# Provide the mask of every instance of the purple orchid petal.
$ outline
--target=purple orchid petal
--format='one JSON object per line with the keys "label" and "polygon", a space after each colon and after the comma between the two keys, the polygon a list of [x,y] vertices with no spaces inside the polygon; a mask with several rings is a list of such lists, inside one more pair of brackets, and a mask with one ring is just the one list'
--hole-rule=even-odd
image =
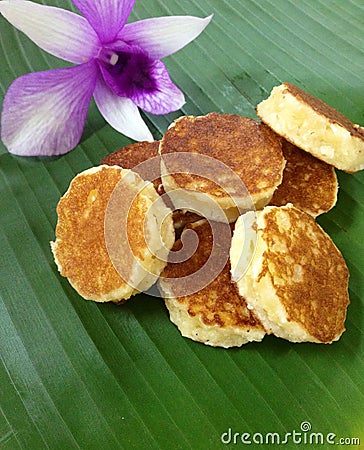
{"label": "purple orchid petal", "polygon": [[131,99],[135,104],[145,111],[155,114],[164,114],[179,109],[185,102],[184,95],[173,83],[164,64],[158,60],[152,60],[137,47],[130,47],[125,45],[117,47],[125,50],[115,52],[116,61],[114,65],[109,63],[99,62],[100,69],[106,84],[115,95]]}
{"label": "purple orchid petal", "polygon": [[98,35],[102,43],[105,44],[112,42],[123,27],[130,14],[136,0],[73,0],[73,2],[86,19],[87,19]]}
{"label": "purple orchid petal", "polygon": [[154,59],[149,68],[148,78],[144,82],[143,75],[139,86],[134,82],[133,87],[133,91],[130,97],[132,101],[142,109],[147,112],[155,114],[168,114],[169,112],[179,110],[185,103],[185,98],[182,92],[171,80],[164,64],[160,61]]}
{"label": "purple orchid petal", "polygon": [[63,59],[77,64],[86,62],[98,54],[100,46],[99,40],[95,32],[86,19],[74,13],[58,8],[37,4],[33,2],[22,0],[2,0],[0,3],[0,13],[14,26],[23,32],[41,48],[51,54]]}
{"label": "purple orchid petal", "polygon": [[202,19],[191,16],[176,16],[155,18],[147,19],[128,24],[120,32],[117,38],[131,45],[137,45],[147,52],[152,59],[161,59],[177,51],[192,41],[202,32],[212,19],[212,15]]}
{"label": "purple orchid petal", "polygon": [[107,87],[104,81],[100,78],[97,82],[94,97],[96,103],[99,110],[109,124],[118,131],[136,141],[153,141],[154,139],[151,133],[142,118],[136,105],[130,99],[117,96]]}
{"label": "purple orchid petal", "polygon": [[17,155],[28,156],[60,155],[69,151],[77,145],[81,137],[89,105],[95,86],[98,72],[96,64],[92,61],[78,66],[27,74],[16,79],[9,88],[5,96],[3,104],[1,137],[10,152]]}

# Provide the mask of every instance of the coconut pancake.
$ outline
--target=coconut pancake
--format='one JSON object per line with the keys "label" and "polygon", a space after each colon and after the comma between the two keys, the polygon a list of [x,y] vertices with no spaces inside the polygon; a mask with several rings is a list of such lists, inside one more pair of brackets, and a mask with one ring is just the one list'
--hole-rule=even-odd
{"label": "coconut pancake", "polygon": [[[136,171],[144,180],[151,181],[159,194],[162,195],[164,192],[160,175],[160,164],[159,162],[153,167],[148,166],[149,174],[147,168],[143,171],[144,165],[141,164],[153,158],[159,159],[159,155],[158,151],[159,147],[159,141],[152,141],[154,142],[145,141],[141,142],[137,142],[122,148],[106,156],[100,163],[102,165],[107,165],[111,166],[116,165],[126,169],[130,169]],[[141,170],[138,171],[138,165]]]}
{"label": "coconut pancake", "polygon": [[115,166],[102,165],[82,172],[73,179],[67,191],[60,200],[57,207],[58,220],[56,228],[56,239],[51,245],[55,260],[61,275],[68,278],[70,283],[83,298],[100,302],[113,301],[117,302],[124,301],[137,292],[148,289],[155,281],[166,264],[168,253],[174,242],[174,233],[171,212],[165,205],[151,183],[143,181],[135,172]]}
{"label": "coconut pancake", "polygon": [[337,200],[338,182],[334,167],[318,159],[283,139],[282,144],[283,154],[286,161],[286,165],[283,174],[283,180],[273,195],[270,205],[281,206],[291,203],[296,207],[306,212],[315,217],[332,209],[335,205]]}
{"label": "coconut pancake", "polygon": [[315,221],[313,217],[291,205],[281,207],[267,206],[261,211],[256,211],[256,220],[253,226],[257,234],[256,250],[251,254],[251,262],[244,274],[239,268],[239,259],[241,255],[247,220],[245,216],[253,214],[248,212],[237,220],[232,241],[230,256],[232,271],[232,278],[236,282],[240,295],[244,296],[249,307],[258,317],[267,331],[293,342],[303,342],[330,343],[339,339],[345,329],[344,325],[349,298],[348,293],[348,270],[342,255],[331,239]]}
{"label": "coconut pancake", "polygon": [[[182,234],[181,239],[177,240],[171,252],[184,250],[188,252],[189,244],[193,244],[197,234],[198,243],[196,250],[191,257],[177,263],[169,262],[164,270],[158,283],[159,290],[164,298],[169,312],[171,321],[177,326],[182,335],[196,341],[212,346],[226,347],[240,346],[251,341],[261,341],[266,333],[255,315],[248,309],[244,298],[240,296],[236,286],[231,282],[230,265],[228,257],[231,239],[231,226],[221,223],[215,223],[212,228],[208,221],[201,219],[200,221],[187,225]],[[213,250],[214,232],[221,239],[217,246],[217,253],[213,256]],[[207,267],[211,258],[216,258],[211,267]],[[222,262],[221,268],[216,266]]]}
{"label": "coconut pancake", "polygon": [[273,88],[269,97],[258,105],[256,109],[258,116],[276,132],[300,148],[310,153],[316,157],[337,168],[349,172],[354,172],[364,169],[364,128],[352,123],[349,119],[332,107],[287,81]]}
{"label": "coconut pancake", "polygon": [[[152,181],[156,190],[163,198],[168,207],[173,209],[173,205],[169,200],[165,193],[162,183],[160,172],[160,156],[158,152],[159,145],[159,141],[149,142],[138,142],[122,148],[111,154],[106,156],[101,162],[101,164],[112,165],[117,165],[127,169],[131,169],[137,172],[143,179]],[[199,220],[200,216],[190,211],[178,209],[173,212],[173,221],[175,229],[177,235],[180,234],[184,226],[189,223]]]}
{"label": "coconut pancake", "polygon": [[[280,138],[266,126],[252,119],[232,114],[221,114],[214,112],[201,117],[186,116],[178,119],[171,125],[161,140],[159,151],[162,157],[161,165],[163,186],[174,202],[178,200],[184,202],[184,207],[212,220],[220,220],[216,215],[217,208],[221,208],[231,223],[236,219],[240,212],[255,208],[261,208],[269,202],[275,189],[281,182],[285,162],[283,157]],[[206,207],[207,201],[211,201],[211,206]]]}

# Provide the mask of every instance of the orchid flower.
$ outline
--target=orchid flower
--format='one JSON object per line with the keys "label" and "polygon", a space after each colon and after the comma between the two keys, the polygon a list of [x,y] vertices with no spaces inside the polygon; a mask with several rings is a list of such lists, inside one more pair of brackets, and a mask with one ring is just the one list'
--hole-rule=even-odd
{"label": "orchid flower", "polygon": [[10,23],[23,32],[41,48],[51,54],[74,64],[70,67],[26,74],[14,80],[4,98],[1,120],[1,137],[10,152],[19,155],[61,155],[76,147],[81,138],[92,95],[99,110],[109,124],[123,134],[137,141],[153,140],[152,135],[140,114],[139,108],[149,113],[162,114],[177,110],[185,103],[183,94],[172,81],[161,59],[176,52],[197,37],[211,20],[211,16],[204,18],[189,16],[176,16],[152,18],[126,24],[136,0],[72,0],[83,16],[60,8],[47,6],[24,0],[0,0],[0,12]]}

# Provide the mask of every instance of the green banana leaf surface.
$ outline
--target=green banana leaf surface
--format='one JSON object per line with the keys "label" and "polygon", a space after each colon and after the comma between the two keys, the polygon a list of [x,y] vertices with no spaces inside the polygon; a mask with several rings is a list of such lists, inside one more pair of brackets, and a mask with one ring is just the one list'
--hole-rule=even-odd
{"label": "green banana leaf surface", "polygon": [[[76,174],[99,163],[104,156],[133,142],[109,127],[92,103],[81,142],[75,150],[57,159],[13,157],[0,142],[0,448],[8,450],[75,449],[164,449],[281,448],[364,448],[364,351],[362,330],[364,321],[364,172],[349,174],[337,170],[340,187],[336,207],[317,219],[344,255],[350,272],[349,292],[350,298],[345,332],[339,341],[331,345],[295,344],[268,335],[262,342],[231,349],[213,348],[183,338],[170,320],[162,299],[139,294],[123,305],[101,304],[83,300],[58,272],[48,243],[54,239],[57,202]],[[144,116],[156,139],[160,138],[174,119],[186,114],[201,115],[213,111],[238,114],[255,118],[255,106],[268,96],[272,87],[288,81],[296,84],[339,110],[355,123],[364,125],[364,3],[359,0],[137,0],[130,20],[167,15],[214,15],[212,22],[196,40],[164,61],[172,78],[185,94],[187,102],[181,110],[166,116]],[[68,65],[47,54],[0,16],[0,102],[13,79],[25,73]],[[71,2],[50,0],[44,3],[76,11]]]}

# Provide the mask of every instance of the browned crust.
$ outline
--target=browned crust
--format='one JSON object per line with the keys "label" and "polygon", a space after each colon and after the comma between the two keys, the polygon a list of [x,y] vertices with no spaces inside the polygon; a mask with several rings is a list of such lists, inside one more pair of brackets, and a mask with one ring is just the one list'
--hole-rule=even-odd
{"label": "browned crust", "polygon": [[334,108],[321,100],[311,95],[293,84],[288,82],[282,83],[284,87],[286,92],[288,92],[301,102],[303,102],[310,106],[315,112],[325,117],[332,123],[338,124],[346,129],[351,135],[356,137],[364,141],[364,129],[352,123],[349,119]]}
{"label": "browned crust", "polygon": [[142,142],[138,142],[122,148],[108,155],[102,160],[100,164],[111,165],[118,165],[124,168],[128,169],[132,169],[139,164],[145,161],[158,155],[159,141],[155,141],[151,142],[144,141]]}
{"label": "browned crust", "polygon": [[[220,161],[233,170],[243,182],[250,193],[255,194],[269,190],[277,186],[281,181],[284,164],[280,138],[267,126],[252,119],[232,114],[221,114],[214,112],[202,117],[185,116],[175,121],[174,125],[167,130],[160,144],[160,152],[162,156],[167,153],[186,152],[192,154],[202,154]],[[226,192],[218,186],[220,174],[218,174],[215,166],[208,180],[193,174],[183,173],[173,174],[173,178],[179,187],[188,189],[196,185],[196,181],[204,185],[199,190],[221,197],[226,196]],[[199,169],[193,159],[193,170],[197,173],[201,173],[206,167]],[[226,173],[223,173],[224,181],[219,184],[223,185],[226,181]],[[173,172],[173,167],[167,167],[169,172]]]}
{"label": "browned crust", "polygon": [[[176,299],[179,303],[184,305],[189,315],[192,317],[198,316],[205,325],[223,327],[236,327],[244,329],[250,329],[263,330],[263,327],[255,315],[248,309],[244,298],[239,295],[236,285],[231,282],[230,267],[228,256],[231,240],[231,236],[221,250],[228,262],[218,276],[209,284],[204,288],[193,294]],[[185,229],[193,229],[197,234],[199,241],[198,248],[192,257],[181,263],[169,263],[163,272],[162,277],[176,278],[187,277],[202,268],[210,256],[213,244],[213,237],[211,227],[208,221],[203,220],[196,223],[187,225]],[[182,244],[181,240],[177,240],[172,250],[176,251],[182,249]],[[168,288],[173,291],[173,280]],[[215,224],[218,227],[224,224]]]}
{"label": "browned crust", "polygon": [[121,169],[111,168],[103,168],[91,175],[79,175],[71,182],[70,189],[60,200],[57,207],[58,220],[56,228],[56,245],[54,249],[56,259],[61,266],[61,274],[66,277],[80,294],[86,298],[100,296],[122,286],[124,282],[113,266],[108,254],[104,238],[104,223],[106,210],[111,194],[121,178]]}
{"label": "browned crust", "polygon": [[[266,212],[264,229],[259,230],[267,246],[260,278],[265,275],[269,275],[276,294],[287,313],[287,319],[298,323],[312,336],[321,342],[332,342],[345,330],[344,325],[347,307],[349,303],[348,288],[349,273],[344,258],[331,239],[320,227],[311,216],[293,207],[278,207]],[[289,229],[282,229],[282,213],[283,209],[290,222]]]}
{"label": "browned crust", "polygon": [[337,199],[337,195],[338,183],[334,167],[318,159],[287,141],[283,139],[282,144],[283,154],[286,161],[282,182],[274,193],[270,205],[281,206],[291,203],[298,208],[314,216],[315,217],[320,214],[328,211],[335,206]]}
{"label": "browned crust", "polygon": [[[101,161],[101,165],[105,164],[110,166],[117,165],[126,169],[130,169],[135,171],[139,174],[137,166],[153,158],[159,157],[158,148],[159,150],[159,141],[150,142],[144,141],[142,142],[138,142],[122,148],[108,155]],[[147,181],[152,181],[155,188],[161,196],[164,192],[160,175],[160,170],[158,164],[158,174],[154,173],[157,172],[153,164],[153,173],[147,173],[144,169],[140,176]]]}
{"label": "browned crust", "polygon": [[[144,221],[150,200],[144,189],[140,190],[140,186],[134,186],[135,174],[115,166],[110,167],[106,166],[99,167],[96,171],[81,173],[73,179],[67,192],[60,200],[57,206],[58,221],[56,228],[56,241],[52,246],[54,255],[60,270],[61,275],[65,276],[80,295],[87,299],[103,301],[109,294],[113,295],[119,289],[131,294],[133,290],[127,282],[131,278],[135,264],[134,257],[143,262],[147,246],[144,225]],[[109,245],[112,238],[113,251],[113,258],[123,259],[117,264],[123,264],[123,277],[119,274],[110,258],[110,252],[105,239],[105,222],[107,210],[109,218],[108,223]],[[126,237],[123,237],[122,226],[124,218],[126,222]],[[132,251],[125,251],[126,246]],[[113,209],[110,213],[110,204]],[[130,178],[125,175],[130,174]]]}

